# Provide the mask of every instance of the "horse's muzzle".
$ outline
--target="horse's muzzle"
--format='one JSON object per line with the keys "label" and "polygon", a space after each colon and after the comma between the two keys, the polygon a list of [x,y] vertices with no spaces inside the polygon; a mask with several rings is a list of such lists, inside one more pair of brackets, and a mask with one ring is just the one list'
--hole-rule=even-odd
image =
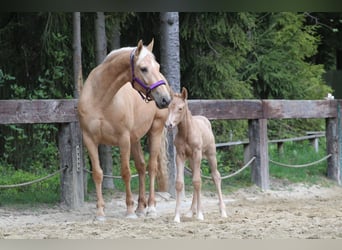
{"label": "horse's muzzle", "polygon": [[158,101],[156,99],[156,104],[159,109],[167,108],[171,101],[171,98],[164,97],[162,98],[160,99],[162,100]]}

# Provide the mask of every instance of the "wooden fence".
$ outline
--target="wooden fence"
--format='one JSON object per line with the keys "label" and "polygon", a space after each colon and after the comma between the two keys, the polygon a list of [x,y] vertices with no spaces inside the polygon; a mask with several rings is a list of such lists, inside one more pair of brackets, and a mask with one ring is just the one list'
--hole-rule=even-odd
{"label": "wooden fence", "polygon": [[[326,128],[327,154],[332,155],[328,159],[327,176],[341,185],[341,175],[342,143],[340,109],[342,100],[189,100],[189,107],[194,115],[203,115],[211,119],[248,120],[249,151],[245,158],[256,157],[251,166],[252,170],[251,180],[264,190],[269,189],[269,163],[268,152],[267,119],[316,118],[326,119]],[[61,181],[62,201],[71,208],[77,208],[82,206],[84,200],[83,173],[84,163],[82,138],[77,116],[77,100],[0,100],[0,124],[45,123],[60,123],[59,136],[60,166],[63,170]]]}

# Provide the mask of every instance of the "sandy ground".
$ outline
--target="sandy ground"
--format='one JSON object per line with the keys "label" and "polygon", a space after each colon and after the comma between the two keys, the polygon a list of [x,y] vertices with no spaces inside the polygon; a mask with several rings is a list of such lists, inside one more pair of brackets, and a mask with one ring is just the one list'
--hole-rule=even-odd
{"label": "sandy ground", "polygon": [[[198,221],[194,218],[188,218],[182,217],[182,223],[173,223],[175,200],[164,193],[158,194],[157,206],[158,214],[156,218],[145,217],[136,219],[129,219],[125,218],[124,194],[118,193],[107,199],[106,208],[107,221],[103,222],[95,221],[95,202],[87,202],[83,208],[78,211],[69,211],[59,205],[52,207],[37,206],[28,208],[20,208],[5,206],[0,207],[0,239],[181,239],[286,239],[342,239],[342,188],[335,185],[324,187],[317,185],[308,186],[303,184],[284,184],[275,181],[271,185],[271,190],[263,191],[254,186],[223,196],[227,207],[228,218],[220,218],[216,193],[203,193],[205,221]],[[182,212],[186,212],[191,202],[191,194],[187,194],[182,203]]]}

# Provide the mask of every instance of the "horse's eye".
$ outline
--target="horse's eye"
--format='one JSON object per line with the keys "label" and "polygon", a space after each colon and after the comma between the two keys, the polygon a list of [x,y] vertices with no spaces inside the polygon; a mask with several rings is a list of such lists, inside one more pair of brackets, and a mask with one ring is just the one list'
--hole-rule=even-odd
{"label": "horse's eye", "polygon": [[179,106],[178,111],[182,111],[182,107],[180,107]]}
{"label": "horse's eye", "polygon": [[140,71],[141,69],[141,72],[146,73],[148,71],[147,68],[148,67],[141,67]]}

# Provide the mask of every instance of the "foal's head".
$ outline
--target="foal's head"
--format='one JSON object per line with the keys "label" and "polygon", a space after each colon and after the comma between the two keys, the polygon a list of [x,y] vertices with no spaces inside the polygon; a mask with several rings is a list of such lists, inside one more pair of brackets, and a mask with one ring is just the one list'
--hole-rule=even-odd
{"label": "foal's head", "polygon": [[158,108],[166,108],[169,104],[171,100],[171,91],[169,86],[164,76],[160,72],[160,64],[156,61],[152,51],[154,42],[152,41],[148,46],[144,47],[141,39],[138,44],[136,49],[132,52],[131,57],[131,65],[133,77],[132,83],[134,88],[145,95],[145,100],[153,99],[155,101]]}
{"label": "foal's head", "polygon": [[166,127],[170,129],[171,129],[177,126],[184,118],[187,111],[188,107],[187,101],[188,95],[187,89],[183,87],[181,93],[175,93],[173,94],[173,98],[171,102],[168,107],[169,113],[168,118],[166,122]]}

